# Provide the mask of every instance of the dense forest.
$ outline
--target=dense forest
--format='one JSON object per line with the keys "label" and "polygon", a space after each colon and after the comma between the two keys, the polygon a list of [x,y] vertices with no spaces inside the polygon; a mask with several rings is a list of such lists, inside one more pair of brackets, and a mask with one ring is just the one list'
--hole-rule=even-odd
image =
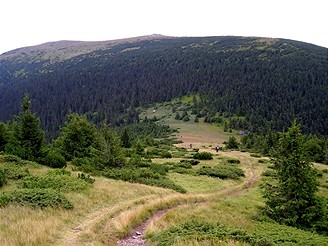
{"label": "dense forest", "polygon": [[[0,120],[5,122],[12,119],[13,115],[19,112],[19,106],[24,93],[28,92],[32,101],[33,109],[40,117],[42,126],[50,136],[58,136],[59,126],[63,124],[68,114],[74,112],[83,114],[87,113],[89,119],[98,124],[106,120],[113,125],[138,122],[137,107],[167,100],[187,94],[196,93],[200,94],[199,108],[206,108],[205,112],[198,112],[205,116],[227,114],[243,116],[243,129],[250,131],[281,131],[296,119],[302,124],[304,132],[326,136],[328,131],[328,96],[328,53],[326,48],[291,40],[237,37],[172,38],[159,36],[151,39],[131,40],[106,46],[76,55],[68,56],[63,59],[52,59],[46,50],[35,48],[34,52],[25,52],[24,48],[0,55],[0,113]],[[52,55],[60,51],[54,46]]]}

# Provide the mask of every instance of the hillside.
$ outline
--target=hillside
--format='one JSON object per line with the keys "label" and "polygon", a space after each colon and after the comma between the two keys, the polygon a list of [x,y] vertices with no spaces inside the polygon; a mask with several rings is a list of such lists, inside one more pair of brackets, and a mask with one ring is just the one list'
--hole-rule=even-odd
{"label": "hillside", "polygon": [[138,121],[136,107],[156,102],[165,101],[179,96],[196,93],[200,95],[199,114],[211,116],[226,114],[243,116],[245,120],[242,129],[253,131],[269,129],[280,130],[289,125],[295,117],[303,124],[305,133],[328,135],[328,110],[326,106],[328,102],[328,57],[327,49],[313,45],[290,40],[249,37],[186,37],[180,38],[152,35],[124,40],[93,42],[61,41],[24,48],[5,53],[0,56],[0,88],[1,92],[0,105],[0,121],[10,120],[18,112],[23,93],[28,92],[32,101],[33,109],[40,116],[43,126],[51,135],[55,134],[68,112],[87,113],[97,124],[107,118],[113,125]]}
{"label": "hillside", "polygon": [[[69,163],[65,169],[55,169],[10,155],[0,155],[0,174],[6,172],[7,180],[0,189],[0,245],[168,245],[327,245],[328,239],[326,235],[276,223],[262,216],[259,210],[264,201],[260,186],[272,178],[272,164],[267,157],[253,154],[243,151],[224,149],[222,142],[236,134],[224,132],[213,125],[199,122],[175,120],[171,110],[179,101],[154,105],[143,111],[141,117],[158,117],[162,123],[166,123],[181,129],[175,136],[185,142],[175,145],[156,140],[143,153],[140,168],[144,174],[149,175],[149,168],[156,168],[157,175],[167,167],[164,177],[184,189],[186,194],[177,192],[172,189],[122,181],[99,175],[99,172],[84,173],[73,163]],[[319,183],[319,194],[327,198],[328,193],[327,184],[328,172],[327,165],[315,164]],[[212,159],[200,159],[195,164],[195,154],[205,152],[212,154]],[[160,156],[163,149],[173,154],[170,158]],[[222,150],[216,152],[213,148],[218,142]],[[189,147],[190,136],[194,136],[193,141],[193,149]],[[188,105],[183,103],[178,110],[182,110]],[[240,169],[243,173],[237,177],[232,174],[240,173]],[[217,171],[206,174],[204,170]],[[10,202],[10,195],[17,198]],[[125,153],[134,151],[134,147]],[[130,165],[130,171],[134,170]]]}

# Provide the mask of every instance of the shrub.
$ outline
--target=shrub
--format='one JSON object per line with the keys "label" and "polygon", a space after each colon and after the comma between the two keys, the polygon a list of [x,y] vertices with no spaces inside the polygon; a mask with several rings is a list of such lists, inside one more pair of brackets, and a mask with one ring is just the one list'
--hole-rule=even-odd
{"label": "shrub", "polygon": [[267,170],[261,173],[263,174],[260,175],[264,176],[271,177],[276,177],[276,175],[275,171],[271,170]]}
{"label": "shrub", "polygon": [[190,159],[192,160],[186,160],[184,159],[179,161],[182,163],[190,163],[188,164],[195,166],[193,165],[198,165],[200,162],[198,160],[194,160]]}
{"label": "shrub", "polygon": [[0,208],[9,204],[16,204],[24,206],[28,206],[44,208],[49,207],[62,207],[68,209],[74,208],[73,207],[72,203],[64,196],[57,191],[50,189],[21,189],[23,190],[18,190],[0,193]]}
{"label": "shrub", "polygon": [[93,159],[88,157],[83,157],[85,158],[75,158],[72,160],[72,164],[79,168],[78,169],[78,170],[89,173],[89,172],[93,172],[102,169]]}
{"label": "shrub", "polygon": [[198,152],[194,154],[193,157],[194,159],[203,160],[211,160],[213,159],[212,154],[213,153],[205,152]]}
{"label": "shrub", "polygon": [[84,180],[77,177],[71,176],[67,174],[63,173],[55,174],[57,173],[51,172],[44,175],[38,176],[30,176],[26,177],[20,181],[19,185],[23,188],[34,189],[52,189],[63,192],[72,191],[77,191],[85,189],[88,187],[88,183]]}
{"label": "shrub", "polygon": [[7,182],[6,174],[4,170],[0,170],[0,187],[4,186]]}
{"label": "shrub", "polygon": [[256,153],[251,153],[250,156],[252,157],[261,158],[261,155]]}
{"label": "shrub", "polygon": [[161,157],[164,158],[172,158],[172,154],[168,151],[162,151],[161,153]]}
{"label": "shrub", "polygon": [[228,159],[227,162],[231,164],[240,164],[241,163],[239,159]]}
{"label": "shrub", "polygon": [[195,240],[198,242],[207,241],[205,240],[211,241],[213,245],[221,245],[222,241],[231,240],[236,241],[250,245],[266,246],[275,245],[328,245],[328,240],[326,237],[310,232],[308,232],[291,227],[286,226],[282,226],[276,223],[264,222],[259,224],[252,233],[244,230],[231,228],[219,223],[210,223],[203,221],[190,220],[180,224],[176,225],[165,230],[163,230],[155,234],[150,234],[150,240],[157,243],[155,244],[159,246],[170,245],[174,245],[177,241],[181,242],[185,245],[189,245],[190,241]]}
{"label": "shrub", "polygon": [[42,159],[42,164],[46,165],[53,168],[61,168],[66,167],[66,161],[63,155],[57,150],[53,149],[53,150],[48,151],[47,155]]}
{"label": "shrub", "polygon": [[21,163],[23,160],[20,158],[14,155],[1,155],[0,157],[0,161],[3,162],[10,162]]}
{"label": "shrub", "polygon": [[91,176],[87,174],[81,173],[78,174],[78,179],[81,179],[91,184],[93,184],[95,181],[95,179],[91,178]]}
{"label": "shrub", "polygon": [[270,162],[270,160],[265,159],[261,159],[257,161],[260,163],[265,164],[271,163]]}
{"label": "shrub", "polygon": [[237,140],[234,136],[230,136],[226,144],[226,147],[230,149],[237,149],[239,146],[239,144]]}
{"label": "shrub", "polygon": [[1,171],[5,174],[6,178],[7,179],[14,180],[18,180],[30,175],[28,170],[29,169],[24,166],[18,165],[13,164],[15,163],[6,163],[8,162],[1,164],[0,171]]}
{"label": "shrub", "polygon": [[155,172],[161,174],[159,175],[163,175],[163,176],[167,174],[169,170],[169,166],[164,164],[151,164],[150,167],[151,170]]}
{"label": "shrub", "polygon": [[103,174],[105,177],[120,180],[126,181],[134,183],[139,183],[148,185],[155,186],[172,189],[182,193],[186,193],[186,190],[180,186],[175,184],[174,182],[170,180],[166,177],[154,171],[149,168],[128,168],[116,169],[110,168],[112,169],[107,169]]}
{"label": "shrub", "polygon": [[222,165],[223,164],[213,167],[205,166],[197,171],[197,174],[202,175],[204,175],[212,177],[217,177],[221,179],[229,179],[227,178],[234,179],[238,179],[242,176],[244,176],[244,171],[236,167],[224,164]]}

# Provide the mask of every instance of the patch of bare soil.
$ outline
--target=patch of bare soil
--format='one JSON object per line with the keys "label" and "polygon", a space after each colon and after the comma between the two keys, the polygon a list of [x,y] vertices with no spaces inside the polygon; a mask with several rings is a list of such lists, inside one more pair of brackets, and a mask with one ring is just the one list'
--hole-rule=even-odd
{"label": "patch of bare soil", "polygon": [[169,209],[165,209],[159,211],[140,225],[140,226],[132,230],[129,236],[125,238],[118,241],[117,244],[119,246],[144,246],[146,245],[146,241],[143,237],[144,235],[144,233],[148,225],[154,220],[164,215]]}

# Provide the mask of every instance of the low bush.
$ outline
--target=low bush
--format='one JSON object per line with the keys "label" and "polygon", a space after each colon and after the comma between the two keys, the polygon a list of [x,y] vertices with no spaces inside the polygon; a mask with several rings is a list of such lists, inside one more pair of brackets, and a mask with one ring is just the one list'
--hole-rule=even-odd
{"label": "low bush", "polygon": [[72,203],[63,195],[56,191],[52,189],[23,189],[21,190],[9,191],[0,193],[0,207],[2,207],[11,204],[15,204],[25,206],[37,207],[41,208],[52,207],[60,207],[68,209],[74,208],[73,207]]}
{"label": "low bush", "polygon": [[166,177],[155,171],[150,168],[127,168],[117,169],[111,168],[113,169],[107,169],[103,174],[105,177],[120,180],[127,181],[133,183],[139,183],[154,186],[172,189],[181,193],[185,193],[187,191],[181,187],[182,186],[177,185],[172,181]]}
{"label": "low bush", "polygon": [[270,162],[270,160],[266,159],[259,159],[258,162],[264,164],[269,164]]}
{"label": "low bush", "polygon": [[47,155],[42,159],[42,164],[46,165],[53,168],[61,168],[66,167],[66,161],[63,155],[57,150],[53,149],[53,150],[48,151]]}
{"label": "low bush", "polygon": [[78,191],[83,190],[89,187],[89,185],[87,181],[83,179],[79,178],[75,176],[72,176],[64,171],[61,171],[61,173],[56,173],[52,171],[44,175],[38,176],[28,176],[24,178],[18,183],[21,188],[36,189],[52,189],[63,192],[74,191]]}
{"label": "low bush", "polygon": [[102,169],[102,167],[95,162],[92,158],[85,157],[83,158],[75,158],[72,160],[72,164],[76,167],[77,167],[77,170],[79,170],[83,172],[90,173],[98,171]]}
{"label": "low bush", "polygon": [[212,177],[217,177],[221,179],[236,179],[236,180],[243,176],[245,176],[244,173],[244,171],[239,168],[225,164],[221,164],[214,167],[205,166],[196,171],[198,175],[204,175]]}
{"label": "low bush", "polygon": [[194,166],[194,165],[198,165],[200,162],[197,160],[189,159],[191,160],[189,160],[184,159],[179,161],[182,163],[187,163]]}
{"label": "low bush", "polygon": [[226,161],[230,164],[240,164],[241,163],[240,160],[236,159],[229,159]]}
{"label": "low bush", "polygon": [[250,156],[252,157],[259,158],[263,157],[259,154],[255,153],[251,153]]}
{"label": "low bush", "polygon": [[193,157],[194,159],[203,160],[211,160],[213,159],[212,154],[213,153],[205,152],[198,152],[194,154]]}
{"label": "low bush", "polygon": [[267,170],[261,173],[263,174],[260,175],[268,177],[273,177],[277,176],[275,171],[271,170]]}
{"label": "low bush", "polygon": [[0,188],[6,184],[7,182],[6,174],[4,170],[0,170]]}
{"label": "low bush", "polygon": [[174,166],[176,166],[182,168],[191,169],[192,167],[192,165],[188,162],[183,162],[181,163],[180,163]]}
{"label": "low bush", "polygon": [[170,168],[170,166],[163,164],[156,164],[152,163],[150,166],[150,169],[155,172],[160,174],[161,175],[165,176],[168,172]]}
{"label": "low bush", "polygon": [[0,158],[0,162],[9,162],[20,163],[25,162],[22,159],[14,155],[1,155]]}
{"label": "low bush", "polygon": [[27,167],[25,166],[17,165],[14,163],[5,162],[5,163],[0,164],[0,171],[3,172],[6,177],[7,180],[18,180],[30,175],[30,174]]}
{"label": "low bush", "polygon": [[148,237],[151,241],[156,242],[158,246],[170,245],[174,245],[177,241],[185,243],[187,245],[190,241],[195,240],[199,242],[206,241],[210,241],[215,245],[220,245],[225,241],[231,240],[252,245],[264,246],[279,245],[328,245],[328,238],[314,233],[301,230],[292,227],[284,226],[274,223],[267,222],[259,223],[254,232],[250,232],[240,229],[233,229],[219,223],[215,224],[204,222],[191,220],[179,225],[176,225],[166,230],[161,231],[156,234],[150,234]]}
{"label": "low bush", "polygon": [[168,151],[164,150],[166,151],[162,151],[161,153],[161,157],[164,158],[172,158],[172,154]]}
{"label": "low bush", "polygon": [[78,175],[78,179],[81,179],[91,184],[93,184],[95,181],[95,179],[91,178],[91,176],[87,174],[83,173],[79,173]]}

